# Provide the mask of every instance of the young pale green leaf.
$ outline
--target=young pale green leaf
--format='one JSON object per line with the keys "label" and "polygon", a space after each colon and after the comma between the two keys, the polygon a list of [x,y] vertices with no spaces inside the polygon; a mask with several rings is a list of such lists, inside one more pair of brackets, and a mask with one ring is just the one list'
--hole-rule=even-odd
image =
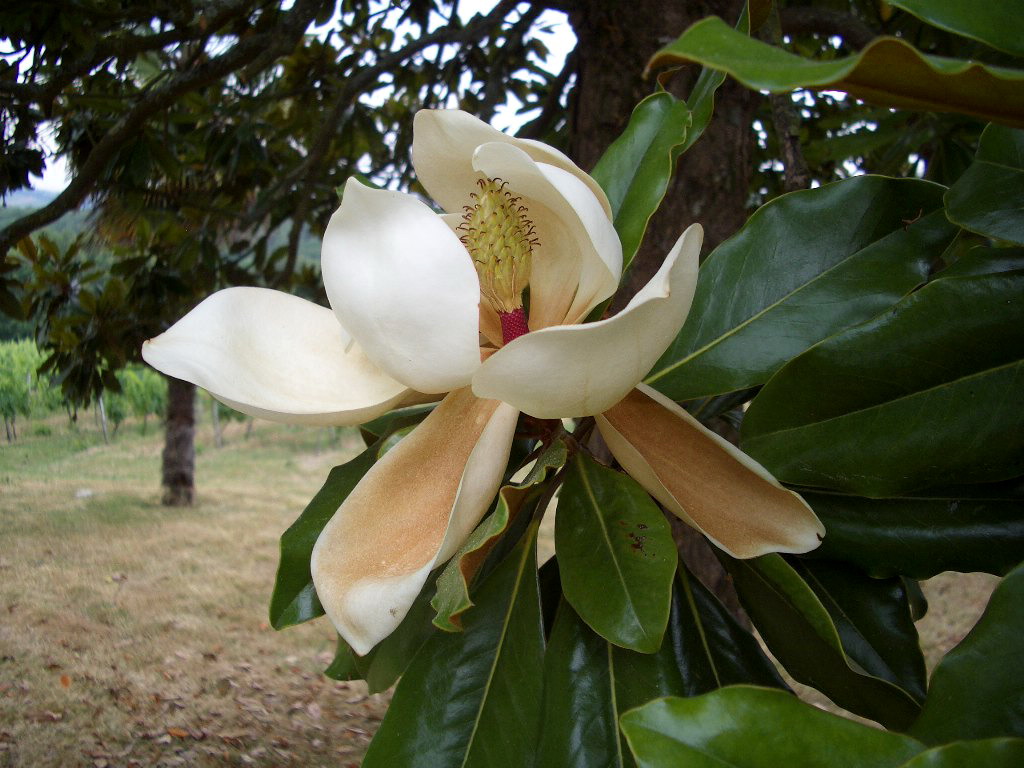
{"label": "young pale green leaf", "polygon": [[310,559],[313,547],[323,528],[358,482],[376,461],[377,452],[375,445],[347,463],[332,469],[325,484],[309,503],[299,517],[281,536],[279,565],[270,604],[270,624],[278,630],[316,618],[324,613],[313,584],[310,569]]}
{"label": "young pale green leaf", "polygon": [[609,147],[593,169],[592,175],[605,191],[611,204],[614,224],[623,246],[623,269],[628,268],[638,249],[649,220],[660,204],[670,181],[676,161],[686,140],[691,118],[688,106],[665,91],[647,97],[637,105],[624,132]]}
{"label": "young pale green leaf", "polygon": [[564,594],[581,617],[592,629],[611,643],[645,653],[653,653],[660,647],[669,616],[673,580],[677,556],[669,525],[661,511],[639,484],[620,472],[604,467],[580,452],[572,463],[559,495],[559,504],[555,524],[555,543]]}
{"label": "young pale green leaf", "polygon": [[909,732],[930,745],[966,739],[981,739],[1006,736],[1024,737],[1024,690],[1019,672],[1021,659],[1024,655],[1024,565],[1020,565],[1005,577],[992,595],[984,613],[975,626],[959,645],[947,654],[932,674],[929,693],[920,717]]}
{"label": "young pale green leaf", "polygon": [[750,560],[737,560],[720,555],[733,580],[744,607],[772,653],[795,679],[819,690],[845,709],[881,723],[888,728],[902,729],[910,725],[920,712],[920,706],[913,696],[894,683],[871,674],[847,654],[839,631],[826,607],[800,574],[779,555],[768,555]]}
{"label": "young pale green leaf", "polygon": [[938,28],[977,40],[993,47],[1018,56],[1024,56],[1024,26],[1021,22],[1020,6],[1016,0],[985,0],[985,2],[965,3],[961,0],[890,0],[890,4],[906,11]]}
{"label": "young pale green leaf", "polygon": [[945,197],[947,214],[952,221],[969,230],[1000,240],[1024,245],[1024,130],[1015,130],[1001,126],[989,125],[982,134],[976,159],[963,175],[950,187]]}
{"label": "young pale green leaf", "polygon": [[868,319],[892,305],[926,278],[930,263],[939,257],[957,232],[942,213],[943,187],[919,180],[865,176],[785,195],[760,208],[736,235],[720,245],[700,268],[694,303],[686,324],[644,381],[675,400],[729,392],[763,383],[789,360],[835,332]]}
{"label": "young pale green leaf", "polygon": [[922,492],[912,497],[873,499],[839,494],[803,493],[803,498],[810,504],[828,532],[821,546],[812,556],[845,561],[856,565],[875,578],[902,575],[918,579],[930,578],[944,571],[973,572],[977,571],[1003,575],[1024,559],[1024,489],[998,484]]}
{"label": "young pale green leaf", "polygon": [[784,688],[785,684],[752,635],[739,625],[731,613],[680,564],[674,587],[672,611],[664,642],[655,654],[643,654],[612,645],[592,631],[564,600],[560,606],[545,657],[545,697],[542,735],[538,751],[538,768],[557,768],[634,765],[618,731],[618,717],[627,710],[660,696],[694,696],[729,684],[748,683]]}
{"label": "young pale green leaf", "polygon": [[939,484],[994,482],[1024,475],[1024,408],[1020,408],[1024,362],[1024,271],[936,280],[899,303],[892,311],[825,340],[785,366],[752,401],[741,428],[742,448],[783,482],[873,497],[897,495]]}
{"label": "young pale green leaf", "polygon": [[846,654],[865,672],[895,684],[919,702],[924,702],[926,686],[926,668],[905,582],[899,578],[876,579],[845,563],[822,560],[795,560],[792,565],[811,588],[826,608],[838,631]]}
{"label": "young pale green leaf", "polygon": [[1018,768],[1024,764],[1024,739],[1014,738],[998,738],[981,740],[958,742],[928,750],[913,758],[899,768],[980,768]]}
{"label": "young pale green leaf", "polygon": [[475,609],[466,615],[464,633],[434,632],[406,669],[387,714],[363,762],[364,768],[391,768],[451,766],[530,766],[539,734],[542,695],[543,639],[536,566],[536,525],[532,526],[511,554],[482,582],[474,595]]}
{"label": "young pale green leaf", "polygon": [[695,61],[707,67],[726,72],[749,88],[782,93],[801,88],[817,90],[841,90],[865,101],[895,108],[944,112],[959,112],[1012,126],[1024,127],[1024,71],[923,54],[902,40],[891,37],[877,38],[855,55],[827,61],[806,59],[759,41],[731,28],[718,17],[708,17],[692,25],[676,41],[661,49],[650,61],[649,68]]}
{"label": "young pale green leaf", "polygon": [[469,592],[469,586],[499,538],[508,528],[510,522],[524,507],[533,509],[541,494],[538,487],[548,476],[551,471],[560,469],[564,465],[568,455],[565,443],[558,439],[541,454],[527,476],[519,483],[502,487],[494,511],[484,519],[470,535],[456,554],[445,567],[437,581],[437,591],[430,603],[436,612],[433,624],[444,631],[461,631],[462,625],[461,615],[473,605]]}
{"label": "young pale green leaf", "polygon": [[793,766],[804,768],[896,768],[923,750],[923,745],[909,737],[872,728],[823,711],[781,691],[736,685],[693,698],[665,698],[656,700],[622,715],[621,725],[637,764],[643,768],[786,768]]}

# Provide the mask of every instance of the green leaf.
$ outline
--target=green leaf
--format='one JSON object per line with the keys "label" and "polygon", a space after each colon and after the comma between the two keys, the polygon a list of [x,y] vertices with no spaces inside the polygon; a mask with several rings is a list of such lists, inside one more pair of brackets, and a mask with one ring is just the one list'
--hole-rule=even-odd
{"label": "green leaf", "polygon": [[828,611],[838,631],[845,651],[864,671],[897,685],[920,703],[925,699],[926,677],[925,663],[912,613],[908,591],[901,578],[876,579],[845,563],[820,560],[808,561],[797,560],[791,564],[811,588]]}
{"label": "green leaf", "polygon": [[310,570],[310,556],[320,532],[355,486],[376,460],[377,451],[375,445],[347,463],[332,469],[325,484],[309,503],[299,517],[281,536],[279,565],[269,611],[271,625],[278,630],[316,618],[324,613],[315,591]]}
{"label": "green leaf", "polygon": [[592,174],[605,191],[611,204],[614,224],[623,246],[623,269],[627,269],[638,250],[649,220],[663,199],[679,155],[685,142],[691,119],[688,106],[665,91],[647,97],[636,106],[625,130],[609,147],[593,169]]}
{"label": "green leaf", "polygon": [[461,615],[473,605],[469,592],[469,586],[499,538],[508,528],[510,522],[524,507],[532,508],[542,494],[537,487],[547,478],[550,471],[559,469],[564,465],[568,455],[565,443],[557,439],[538,458],[533,468],[521,483],[505,486],[500,489],[495,510],[480,523],[445,567],[437,581],[437,591],[430,603],[436,612],[433,624],[444,631],[462,631]]}
{"label": "green leaf", "polygon": [[592,632],[565,600],[561,603],[545,657],[544,723],[538,753],[538,766],[556,768],[633,765],[618,732],[618,715],[657,697],[669,695],[691,696],[741,681],[785,688],[771,661],[764,655],[755,639],[737,623],[731,613],[680,564],[674,590],[672,612],[664,642],[655,654],[643,654],[616,646]]}
{"label": "green leaf", "polygon": [[1024,26],[1020,22],[1020,7],[1017,0],[989,0],[967,3],[962,0],[890,0],[890,4],[906,11],[938,28],[977,40],[993,47],[1018,56],[1024,56]]}
{"label": "green leaf", "polygon": [[592,768],[633,765],[618,733],[618,715],[655,697],[673,693],[684,694],[684,686],[671,644],[666,642],[656,654],[644,654],[617,647],[596,634],[581,620],[569,603],[563,600],[559,607],[545,657],[543,726],[537,752],[537,768]]}
{"label": "green leaf", "polygon": [[339,634],[337,641],[335,655],[329,666],[325,669],[323,674],[331,679],[345,681],[363,679],[356,665],[356,656],[346,641]]}
{"label": "green leaf", "polygon": [[975,160],[946,193],[945,202],[949,218],[964,228],[987,236],[1024,245],[1024,131],[989,124],[983,133]]}
{"label": "green leaf", "polygon": [[1024,248],[1016,247],[993,248],[984,246],[976,246],[938,274],[937,278],[971,276],[1018,270],[1024,270]]}
{"label": "green leaf", "polygon": [[623,473],[604,467],[583,453],[577,453],[559,495],[558,513],[555,522],[555,542],[564,594],[583,620],[600,635],[616,645],[647,653],[658,650],[668,620],[677,555],[669,524],[659,508],[636,482]]}
{"label": "green leaf", "polygon": [[825,526],[827,533],[820,548],[812,556],[846,561],[855,564],[874,577],[902,575],[924,580],[945,571],[972,572],[978,571],[1003,575],[1024,559],[1024,496],[1003,484],[970,486],[958,489],[927,491],[912,497],[873,499],[837,494],[807,493],[802,494]]}
{"label": "green leaf", "polygon": [[888,728],[903,729],[912,723],[920,711],[920,706],[910,694],[892,682],[871,674],[848,656],[833,618],[815,593],[794,569],[780,555],[768,555],[750,560],[737,560],[720,555],[733,580],[744,607],[772,653],[795,679],[819,690],[843,708],[881,723]]}
{"label": "green leaf", "polygon": [[943,112],[961,112],[1008,125],[1024,127],[1024,71],[923,54],[902,40],[891,37],[877,38],[855,55],[832,60],[820,61],[803,58],[744,35],[716,17],[708,17],[692,25],[678,39],[655,54],[648,67],[670,66],[692,61],[728,73],[749,88],[782,93],[801,88],[816,90],[841,90],[865,101],[896,108]]}
{"label": "green leaf", "polygon": [[476,608],[465,616],[465,631],[460,633],[435,632],[410,663],[399,683],[386,716],[363,762],[364,768],[383,766],[389,768],[453,766],[530,766],[539,733],[542,695],[543,639],[536,567],[536,524],[511,553],[482,583],[474,596]]}
{"label": "green leaf", "polygon": [[878,730],[817,709],[784,692],[737,685],[694,698],[667,698],[655,700],[622,716],[621,726],[638,764],[643,768],[777,768],[781,766],[799,766],[803,768],[895,768],[923,750],[923,745],[907,736]]}
{"label": "green leaf", "polygon": [[899,768],[964,768],[977,766],[987,768],[1018,768],[1024,764],[1024,740],[1013,738],[998,738],[985,740],[958,742],[935,748],[922,753]]}
{"label": "green leaf", "polygon": [[1021,684],[1020,661],[1024,654],[1024,564],[1006,576],[993,593],[982,617],[960,644],[946,655],[932,674],[929,694],[920,717],[909,732],[930,745],[965,739],[980,739],[1004,736],[1024,736],[1024,688]]}
{"label": "green leaf", "polygon": [[957,232],[942,213],[942,187],[919,180],[864,176],[782,196],[759,209],[736,235],[721,244],[701,266],[693,306],[683,329],[644,381],[676,400],[734,391],[763,383],[787,361],[833,333],[870,318],[892,305],[925,279],[930,263],[938,258]]}
{"label": "green leaf", "polygon": [[992,482],[1024,475],[1024,409],[1020,408],[1024,355],[1024,271],[935,280],[877,318],[829,338],[787,364],[750,403],[741,432],[742,448],[782,481],[873,497],[891,496],[939,484]]}

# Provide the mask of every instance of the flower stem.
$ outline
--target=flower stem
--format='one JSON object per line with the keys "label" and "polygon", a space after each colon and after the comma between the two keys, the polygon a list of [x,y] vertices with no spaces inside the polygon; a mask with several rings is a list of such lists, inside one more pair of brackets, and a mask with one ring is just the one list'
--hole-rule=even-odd
{"label": "flower stem", "polygon": [[503,338],[503,344],[507,344],[513,340],[529,332],[529,329],[524,308],[520,307],[510,312],[499,312]]}

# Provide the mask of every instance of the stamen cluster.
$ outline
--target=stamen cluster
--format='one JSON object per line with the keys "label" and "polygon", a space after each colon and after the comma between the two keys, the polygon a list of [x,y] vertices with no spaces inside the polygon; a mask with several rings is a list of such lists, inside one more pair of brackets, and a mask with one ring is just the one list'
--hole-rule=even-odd
{"label": "stamen cluster", "polygon": [[477,183],[480,191],[472,194],[475,204],[464,206],[463,222],[456,228],[473,261],[479,277],[482,293],[498,313],[508,313],[522,308],[522,294],[529,283],[532,249],[539,244],[533,222],[528,218],[528,211],[519,198],[506,191],[507,183],[500,179],[481,178]]}

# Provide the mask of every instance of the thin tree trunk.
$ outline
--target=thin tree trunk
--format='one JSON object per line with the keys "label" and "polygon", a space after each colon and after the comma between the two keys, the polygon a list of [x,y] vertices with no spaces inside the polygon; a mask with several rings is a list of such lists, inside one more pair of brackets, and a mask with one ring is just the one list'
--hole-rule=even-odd
{"label": "thin tree trunk", "polygon": [[165,444],[162,457],[163,504],[169,506],[187,506],[193,504],[195,491],[194,484],[195,451],[194,446],[195,422],[195,385],[168,376],[168,390]]}
{"label": "thin tree trunk", "polygon": [[97,412],[105,444],[109,444],[109,440],[108,427],[104,401],[102,394],[100,394],[98,398],[98,408]]}
{"label": "thin tree trunk", "polygon": [[[654,91],[655,83],[640,76],[652,53],[679,36],[691,24],[712,13],[732,22],[738,18],[743,0],[691,0],[669,4],[658,0],[591,0],[575,4],[569,18],[579,41],[577,83],[571,98],[571,157],[585,169],[592,168],[603,152],[624,129],[635,104]],[[715,115],[703,136],[682,158],[660,209],[653,218],[625,285],[613,304],[612,311],[620,310],[657,270],[679,235],[690,223],[699,222],[705,229],[704,256],[745,223],[754,139],[752,124],[760,96],[728,80],[717,93]],[[698,577],[741,620],[746,622],[729,579],[702,535],[685,525],[674,525],[674,533],[682,558]],[[692,66],[677,75],[670,88],[678,97],[685,98],[700,70]]]}

